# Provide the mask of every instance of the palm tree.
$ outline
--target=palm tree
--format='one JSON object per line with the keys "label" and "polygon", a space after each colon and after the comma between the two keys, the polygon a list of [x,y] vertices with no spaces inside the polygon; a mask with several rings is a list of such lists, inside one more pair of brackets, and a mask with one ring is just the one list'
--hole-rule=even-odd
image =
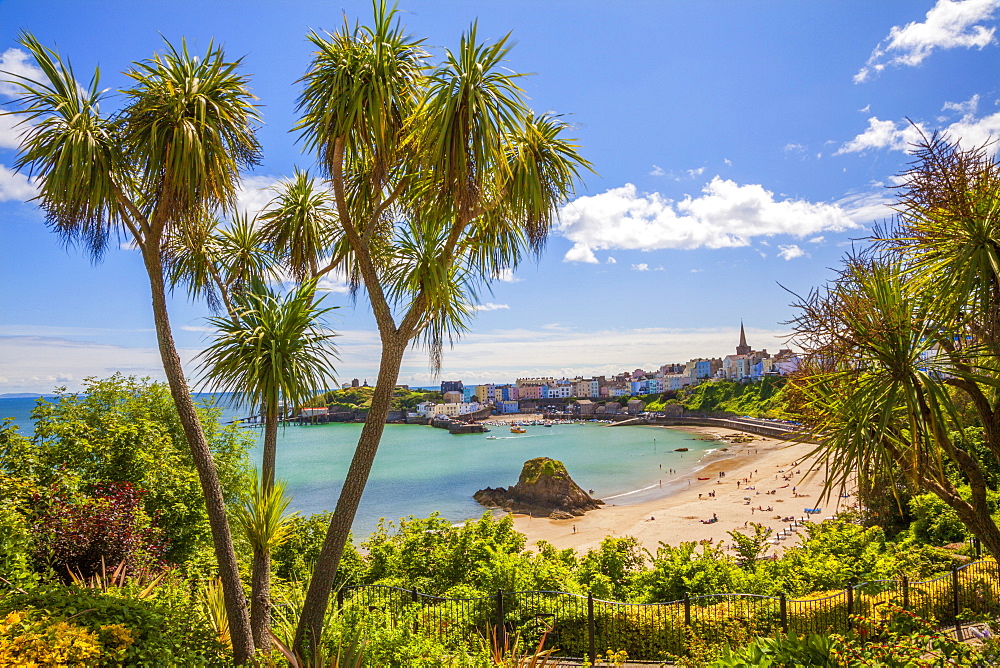
{"label": "palm tree", "polygon": [[192,56],[183,42],[180,50],[167,43],[164,53],[134,64],[126,74],[132,86],[122,92],[127,103],[118,114],[103,114],[100,108],[105,93],[99,87],[99,74],[96,70],[88,86],[80,86],[69,63],[29,34],[23,34],[19,42],[28,49],[46,78],[45,82],[14,76],[23,93],[19,100],[24,121],[17,167],[39,177],[39,203],[51,228],[68,243],[80,243],[97,262],[117,236],[128,235],[142,254],[150,285],[155,326],[162,363],[199,475],[205,499],[223,587],[236,661],[248,662],[254,652],[245,602],[225,511],[224,500],[212,457],[198,420],[172,336],[166,302],[164,259],[170,240],[189,225],[234,206],[240,169],[257,163],[260,153],[252,125],[258,118],[245,78],[238,73],[239,61],[228,61],[222,50],[211,44],[203,57]]}
{"label": "palm tree", "polygon": [[[297,652],[318,638],[341,555],[377,451],[405,350],[418,339],[428,348],[433,369],[439,368],[443,346],[467,329],[478,291],[532,253],[540,253],[559,204],[571,195],[580,170],[590,166],[563,135],[568,126],[555,116],[531,114],[513,75],[501,65],[509,49],[506,37],[490,47],[478,41],[474,24],[455,52],[447,52],[442,63],[433,68],[419,42],[405,35],[394,10],[377,1],[372,27],[344,24],[337,33],[308,36],[316,49],[299,104],[302,116],[298,126],[307,148],[316,154],[332,193],[320,193],[318,184],[303,177],[296,197],[279,195],[269,216],[269,238],[283,239],[282,253],[296,276],[320,276],[332,270],[342,272],[353,289],[366,292],[380,335],[382,354],[372,404],[313,573],[296,636]],[[301,220],[305,201],[313,213],[328,207],[333,215],[321,216],[327,230],[296,237],[282,221]]]}
{"label": "palm tree", "polygon": [[[263,458],[258,506],[274,506],[276,445],[280,405],[299,406],[312,399],[332,381],[332,363],[334,356],[331,340],[336,335],[321,328],[320,319],[333,308],[318,308],[322,299],[314,301],[315,280],[302,284],[282,300],[260,285],[235,296],[233,316],[212,318],[210,322],[217,330],[214,341],[201,355],[201,383],[219,391],[237,393],[242,403],[254,407],[261,407],[264,419]],[[270,542],[264,535],[255,535],[251,541],[253,548],[251,625],[256,648],[267,647],[270,624]]]}
{"label": "palm tree", "polygon": [[[988,507],[989,471],[1000,466],[1000,206],[1000,164],[982,148],[964,149],[935,135],[918,143],[912,168],[903,175],[895,226],[878,232],[871,248],[848,260],[837,281],[799,301],[795,332],[812,360],[802,384],[815,433],[825,442],[818,450],[829,464],[835,483],[856,472],[863,481],[884,480],[902,474],[913,488],[934,494],[944,501],[993,555],[1000,559],[1000,531]],[[975,448],[964,431],[971,426],[983,427],[983,448]]]}

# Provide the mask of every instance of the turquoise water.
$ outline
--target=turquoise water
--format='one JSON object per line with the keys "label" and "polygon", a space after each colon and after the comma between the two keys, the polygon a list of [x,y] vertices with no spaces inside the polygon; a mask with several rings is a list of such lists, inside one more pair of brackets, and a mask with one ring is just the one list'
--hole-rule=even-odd
{"label": "turquoise water", "polygon": [[[479,488],[515,485],[524,461],[542,455],[563,461],[574,481],[608,503],[632,503],[663,495],[687,481],[705,454],[716,446],[715,442],[699,440],[685,432],[654,427],[608,427],[602,424],[584,424],[526,427],[527,433],[518,436],[499,426],[488,434],[451,435],[445,430],[413,425],[387,425],[354,526],[357,537],[369,535],[381,517],[395,519],[410,515],[424,517],[436,511],[454,523],[481,515],[484,510],[471,497]],[[309,514],[334,508],[361,429],[361,424],[286,426],[279,432],[277,475],[288,483],[293,509]],[[30,433],[30,412],[34,399],[0,399],[0,417],[14,416],[24,433]],[[259,462],[260,428],[252,428],[259,441],[252,458]],[[679,447],[689,448],[688,452],[674,452]],[[669,474],[671,468],[681,473]]]}
{"label": "turquoise water", "polygon": [[[706,452],[717,446],[712,442],[695,440],[689,433],[652,427],[615,427],[589,423],[585,424],[527,427],[527,434],[515,435],[498,426],[489,434],[452,435],[445,430],[413,425],[387,425],[354,527],[355,534],[368,535],[381,517],[393,519],[409,515],[421,517],[437,511],[452,522],[480,516],[485,509],[472,499],[473,492],[486,487],[515,485],[524,461],[542,455],[563,461],[574,481],[608,503],[631,503],[662,495],[690,477],[667,473],[671,469],[691,473]],[[361,424],[330,424],[310,426],[288,426],[279,437],[277,475],[287,481],[295,509],[309,513],[334,508],[361,429]],[[673,452],[677,447],[688,447],[688,453]]]}

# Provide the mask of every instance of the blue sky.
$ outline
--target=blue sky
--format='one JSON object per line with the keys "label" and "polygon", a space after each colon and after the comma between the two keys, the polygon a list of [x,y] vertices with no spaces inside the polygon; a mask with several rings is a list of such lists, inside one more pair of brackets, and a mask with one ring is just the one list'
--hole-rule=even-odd
{"label": "blue sky", "polygon": [[[850,245],[891,214],[893,177],[906,166],[910,119],[926,130],[947,130],[970,146],[1000,135],[1000,53],[997,36],[1000,0],[894,0],[809,3],[794,1],[493,2],[412,0],[400,3],[404,25],[438,55],[478,18],[480,37],[492,40],[512,32],[511,70],[534,74],[521,80],[534,110],[565,114],[598,175],[589,175],[562,210],[544,255],[494,284],[466,338],[445,354],[442,376],[471,382],[508,381],[520,376],[608,373],[730,353],[743,320],[752,346],[777,350],[792,312],[785,287],[800,294],[825,281]],[[311,162],[291,135],[299,79],[310,61],[307,31],[339,28],[343,14],[364,21],[371,15],[367,2],[80,2],[1,0],[0,9],[0,70],[32,72],[15,40],[26,29],[71,59],[79,77],[100,66],[105,88],[124,85],[123,69],[183,36],[196,52],[215,39],[231,57],[242,57],[266,121],[259,131],[265,162],[246,178],[242,202],[251,212],[271,198],[265,188]],[[78,250],[61,246],[30,199],[34,190],[24,175],[12,173],[18,139],[9,116],[0,119],[0,394],[78,387],[83,377],[121,372],[161,378],[146,282],[138,253],[122,247],[96,266]],[[328,303],[342,305],[330,323],[341,335],[338,379],[374,378],[378,354],[377,336],[363,297],[353,306],[339,284],[330,280]],[[175,334],[186,361],[206,345],[206,307],[176,297],[170,305]],[[405,362],[400,382],[433,384],[424,351],[413,350]],[[0,84],[0,101],[11,100],[11,88]]]}

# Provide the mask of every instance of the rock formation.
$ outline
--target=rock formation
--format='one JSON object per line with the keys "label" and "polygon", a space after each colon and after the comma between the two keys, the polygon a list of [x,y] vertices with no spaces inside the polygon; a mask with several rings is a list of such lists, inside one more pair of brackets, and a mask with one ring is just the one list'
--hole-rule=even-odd
{"label": "rock formation", "polygon": [[524,513],[536,516],[547,516],[553,519],[568,519],[599,507],[604,502],[594,499],[571,479],[562,462],[546,457],[540,457],[525,462],[517,484],[509,488],[488,488],[480,490],[473,495],[476,501],[487,507],[499,507],[509,512]]}

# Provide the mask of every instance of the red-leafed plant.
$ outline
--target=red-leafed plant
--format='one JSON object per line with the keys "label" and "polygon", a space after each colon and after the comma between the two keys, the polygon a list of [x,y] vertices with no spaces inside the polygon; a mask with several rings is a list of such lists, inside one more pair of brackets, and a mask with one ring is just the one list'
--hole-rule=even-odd
{"label": "red-leafed plant", "polygon": [[129,571],[153,564],[161,558],[166,546],[159,529],[143,509],[142,500],[144,491],[127,482],[120,482],[96,486],[89,494],[77,493],[58,483],[49,486],[47,494],[34,494],[35,516],[31,526],[34,542],[34,556],[39,565],[47,565],[67,581],[71,573],[79,578],[88,578],[100,572],[107,565],[117,566],[123,563]]}

